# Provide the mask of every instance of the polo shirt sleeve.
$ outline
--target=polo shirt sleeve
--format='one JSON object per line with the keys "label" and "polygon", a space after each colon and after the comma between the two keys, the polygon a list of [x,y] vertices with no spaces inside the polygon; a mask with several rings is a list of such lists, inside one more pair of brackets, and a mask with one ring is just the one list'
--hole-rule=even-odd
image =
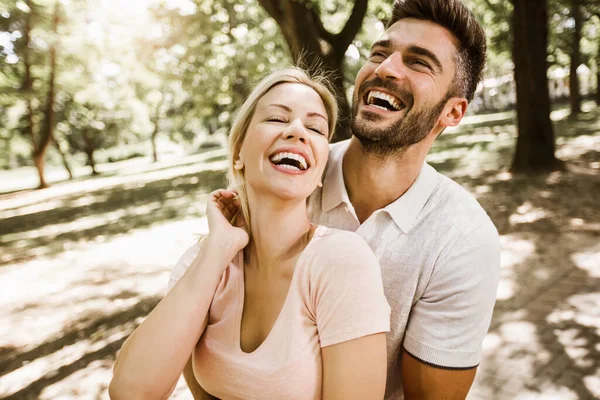
{"label": "polo shirt sleeve", "polygon": [[449,244],[440,254],[424,293],[412,308],[404,341],[404,349],[413,356],[428,364],[438,367],[452,369],[466,369],[475,367],[480,363],[483,340],[489,328],[495,302],[500,273],[500,245],[498,233],[491,221],[487,221],[465,235],[459,236],[455,242]]}
{"label": "polo shirt sleeve", "polygon": [[379,264],[371,249],[362,238],[351,232],[337,231],[333,236],[321,241],[312,261],[310,284],[311,288],[310,297],[311,306],[319,335],[321,348],[372,334],[390,331],[390,307],[385,298]]}
{"label": "polo shirt sleeve", "polygon": [[167,290],[168,292],[184,274],[199,254],[202,244],[201,239],[187,250],[180,258],[170,273]]}

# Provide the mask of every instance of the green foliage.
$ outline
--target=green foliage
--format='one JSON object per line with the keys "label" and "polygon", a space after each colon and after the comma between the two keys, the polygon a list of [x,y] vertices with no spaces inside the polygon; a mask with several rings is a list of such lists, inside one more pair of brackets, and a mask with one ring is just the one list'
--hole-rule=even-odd
{"label": "green foliage", "polygon": [[[290,52],[278,26],[256,0],[138,0],[134,3],[117,0],[61,0],[60,24],[56,38],[51,35],[51,16],[55,0],[31,0],[32,9],[27,8],[25,0],[0,0],[0,147],[3,154],[10,153],[14,137],[22,137],[21,143],[26,143],[28,122],[24,91],[24,56],[29,55],[33,80],[32,106],[34,123],[39,131],[44,120],[50,70],[48,51],[51,42],[57,38],[56,117],[56,139],[69,147],[71,153],[84,151],[85,146],[107,147],[125,143],[146,142],[155,132],[179,143],[193,143],[197,150],[200,137],[227,131],[236,111],[251,88],[264,75],[291,63]],[[512,73],[511,52],[511,2],[499,0],[464,0],[482,23],[488,35],[489,53],[486,76],[495,77]],[[345,87],[351,92],[356,74],[367,58],[371,45],[383,32],[385,23],[391,14],[391,1],[371,0],[361,29],[346,52],[344,70]],[[572,31],[569,0],[550,0],[550,62],[562,66],[569,65]],[[581,46],[583,62],[592,67],[599,58],[600,18],[600,8],[595,1],[582,0],[585,14]],[[354,0],[309,0],[320,16],[326,30],[334,34],[341,30],[352,11]],[[30,48],[25,48],[24,32],[28,15],[32,15]],[[93,137],[84,147],[84,137]]]}

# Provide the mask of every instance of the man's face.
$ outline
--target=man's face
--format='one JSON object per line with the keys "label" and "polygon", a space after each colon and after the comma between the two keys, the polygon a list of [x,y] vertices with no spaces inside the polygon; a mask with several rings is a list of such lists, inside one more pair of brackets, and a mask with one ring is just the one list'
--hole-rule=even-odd
{"label": "man's face", "polygon": [[448,30],[432,22],[413,19],[402,19],[390,27],[380,40],[373,45],[369,59],[357,75],[352,108],[352,132],[363,144],[366,148],[378,153],[384,154],[410,146],[423,140],[437,124],[440,115],[449,97],[447,96],[455,75],[456,39]]}

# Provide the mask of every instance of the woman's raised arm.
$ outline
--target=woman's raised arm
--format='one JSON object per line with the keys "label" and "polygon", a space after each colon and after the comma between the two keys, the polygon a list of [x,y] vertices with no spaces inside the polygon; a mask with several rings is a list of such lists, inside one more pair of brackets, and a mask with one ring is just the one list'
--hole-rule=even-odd
{"label": "woman's raised arm", "polygon": [[194,348],[206,327],[210,305],[223,273],[233,258],[247,244],[247,236],[242,228],[232,226],[228,221],[236,211],[234,200],[235,193],[226,191],[215,191],[212,195],[207,208],[207,215],[211,232],[203,243],[199,254],[178,282],[125,342],[117,358],[114,368],[114,375],[109,387],[109,394],[112,400],[125,399],[167,399],[174,388]]}

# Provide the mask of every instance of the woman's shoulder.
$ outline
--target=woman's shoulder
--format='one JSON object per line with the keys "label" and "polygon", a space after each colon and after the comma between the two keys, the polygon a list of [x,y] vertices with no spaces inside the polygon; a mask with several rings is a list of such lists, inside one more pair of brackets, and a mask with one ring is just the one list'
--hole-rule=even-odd
{"label": "woman's shoulder", "polygon": [[351,249],[355,249],[359,251],[365,251],[365,249],[370,250],[367,252],[372,252],[370,248],[363,238],[358,234],[352,231],[350,231],[327,227],[322,225],[318,225],[313,238],[319,238],[314,243],[319,247],[331,248],[333,246],[351,250]]}
{"label": "woman's shoulder", "polygon": [[341,266],[346,268],[356,266],[365,266],[369,267],[374,265],[378,266],[377,260],[372,250],[365,240],[355,232],[326,227],[319,224],[313,238],[312,247],[312,258],[322,266]]}

